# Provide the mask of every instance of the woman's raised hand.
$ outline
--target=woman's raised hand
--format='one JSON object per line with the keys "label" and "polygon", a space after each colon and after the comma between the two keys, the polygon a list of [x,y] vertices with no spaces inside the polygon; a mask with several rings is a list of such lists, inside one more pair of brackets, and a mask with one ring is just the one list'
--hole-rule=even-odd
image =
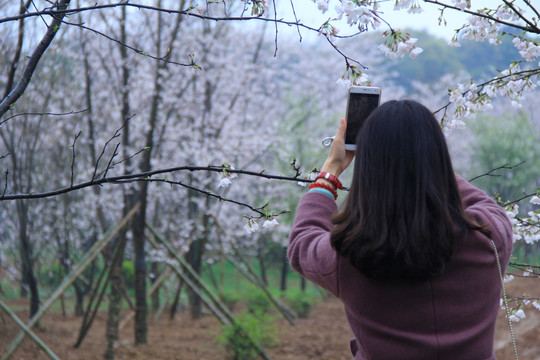
{"label": "woman's raised hand", "polygon": [[330,152],[326,160],[321,169],[321,171],[328,172],[338,177],[339,177],[344,170],[348,167],[355,155],[355,151],[345,149],[345,135],[347,123],[346,123],[345,119],[341,119],[339,127],[335,137],[334,138],[330,150]]}

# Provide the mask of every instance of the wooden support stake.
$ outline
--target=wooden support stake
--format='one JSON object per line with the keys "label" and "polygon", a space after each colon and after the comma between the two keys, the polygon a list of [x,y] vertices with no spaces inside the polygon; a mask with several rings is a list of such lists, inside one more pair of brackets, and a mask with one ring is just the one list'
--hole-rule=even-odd
{"label": "wooden support stake", "polygon": [[0,308],[10,317],[11,317],[20,328],[53,360],[60,360],[40,339],[26,326],[22,320],[18,318],[16,314],[12,312],[6,304],[0,300]]}
{"label": "wooden support stake", "polygon": [[[168,268],[165,268],[165,269],[156,280],[152,285],[146,295],[146,298],[149,299],[151,295],[155,292],[161,283],[170,275],[170,271],[172,271]],[[135,315],[135,311],[130,311],[130,313],[123,319],[121,321],[119,325],[119,330],[121,330]]]}
{"label": "wooden support stake", "polygon": [[[183,268],[181,268],[176,264],[170,264],[173,268],[186,284],[190,288],[201,297],[202,300],[205,304],[223,324],[236,326],[238,328],[243,332],[245,337],[264,360],[271,360],[268,356],[261,347],[260,347],[252,340],[250,336],[236,320],[228,308],[204,283],[198,274],[193,269],[175,250],[163,237],[159,235],[155,229],[151,225],[147,223],[147,228],[151,231],[155,238],[156,239],[148,238],[148,239],[157,249],[158,247],[155,239],[165,246],[171,256],[179,262]],[[187,270],[189,273],[197,282],[199,286],[197,286],[191,281],[190,276],[184,274],[183,270]],[[201,287],[212,300],[212,301],[207,300],[205,296],[201,293],[200,289]],[[216,309],[216,304],[220,308]]]}
{"label": "wooden support stake", "polygon": [[255,285],[259,287],[266,295],[269,299],[274,305],[278,311],[280,311],[285,318],[292,326],[296,325],[294,320],[296,316],[296,314],[284,304],[275,297],[273,295],[264,284],[258,277],[247,261],[240,255],[235,248],[235,253],[237,257],[239,257],[245,267],[245,269],[237,263],[237,261],[229,255],[226,255],[227,260],[244,276]]}
{"label": "wooden support stake", "polygon": [[[47,301],[40,307],[38,311],[30,320],[26,326],[29,330],[32,328],[49,308],[66,290],[91,263],[101,252],[105,247],[128,222],[138,210],[141,203],[137,203],[124,218],[117,223],[116,226],[107,233],[104,238],[96,242],[79,263],[63,281]],[[5,360],[10,359],[13,354],[24,339],[25,333],[23,329],[10,344],[7,349],[1,360]]]}

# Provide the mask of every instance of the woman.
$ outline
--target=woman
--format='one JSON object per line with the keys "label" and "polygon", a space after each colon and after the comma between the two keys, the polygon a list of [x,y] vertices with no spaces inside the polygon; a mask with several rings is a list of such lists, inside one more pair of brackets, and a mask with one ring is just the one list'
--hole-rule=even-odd
{"label": "woman", "polygon": [[300,201],[290,238],[288,254],[291,266],[303,276],[323,287],[342,300],[351,329],[355,337],[351,342],[351,349],[356,360],[425,359],[465,359],[486,360],[495,359],[493,348],[495,323],[500,301],[501,285],[494,248],[495,243],[504,272],[512,251],[512,227],[503,209],[484,193],[454,173],[443,133],[431,112],[418,102],[407,100],[386,102],[370,115],[357,138],[357,149],[351,188],[339,213],[334,197],[336,189],[341,186],[337,178],[349,165],[356,153],[344,149],[346,122],[342,119],[327,159],[321,169],[321,174]]}

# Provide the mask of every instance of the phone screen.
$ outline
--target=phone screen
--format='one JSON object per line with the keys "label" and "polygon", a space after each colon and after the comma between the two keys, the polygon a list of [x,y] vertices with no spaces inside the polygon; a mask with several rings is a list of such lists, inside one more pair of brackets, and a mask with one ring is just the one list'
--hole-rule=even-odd
{"label": "phone screen", "polygon": [[375,94],[355,93],[351,92],[349,95],[349,100],[347,112],[347,126],[345,144],[355,144],[357,135],[364,123],[366,119],[372,111],[378,107],[379,103],[380,94]]}

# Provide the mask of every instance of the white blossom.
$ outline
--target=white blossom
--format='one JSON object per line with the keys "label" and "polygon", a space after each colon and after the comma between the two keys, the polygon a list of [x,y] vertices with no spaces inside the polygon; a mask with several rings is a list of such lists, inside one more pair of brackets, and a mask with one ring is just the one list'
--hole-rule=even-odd
{"label": "white blossom", "polygon": [[247,234],[251,234],[255,232],[259,229],[259,225],[258,224],[255,220],[251,219],[248,219],[248,221],[246,225],[244,226],[244,230],[245,230]]}
{"label": "white blossom", "polygon": [[540,197],[536,195],[531,198],[530,203],[537,205],[540,205]]}
{"label": "white blossom", "polygon": [[320,11],[322,11],[322,13],[326,13],[326,12],[328,9],[328,0],[317,0],[317,6]]}
{"label": "white blossom", "polygon": [[231,183],[231,179],[230,181],[229,177],[222,177],[218,183],[217,187],[228,187]]}
{"label": "white blossom", "polygon": [[278,221],[274,218],[270,219],[266,219],[263,224],[262,227],[265,228],[270,229],[278,225],[279,225]]}

